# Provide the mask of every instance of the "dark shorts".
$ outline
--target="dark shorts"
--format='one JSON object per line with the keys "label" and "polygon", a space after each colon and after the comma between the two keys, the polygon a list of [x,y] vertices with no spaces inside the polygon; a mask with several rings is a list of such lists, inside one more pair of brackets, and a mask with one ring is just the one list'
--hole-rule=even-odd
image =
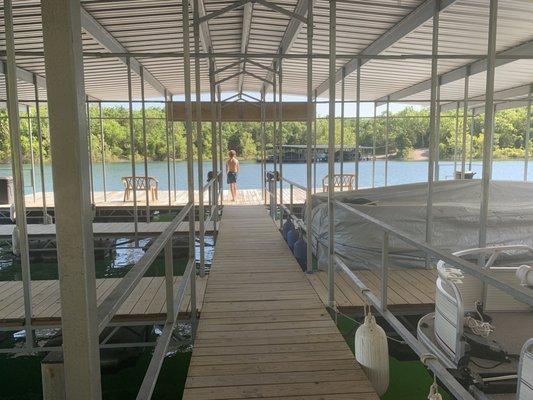
{"label": "dark shorts", "polygon": [[235,172],[228,172],[227,175],[227,184],[236,183],[237,179],[237,173]]}

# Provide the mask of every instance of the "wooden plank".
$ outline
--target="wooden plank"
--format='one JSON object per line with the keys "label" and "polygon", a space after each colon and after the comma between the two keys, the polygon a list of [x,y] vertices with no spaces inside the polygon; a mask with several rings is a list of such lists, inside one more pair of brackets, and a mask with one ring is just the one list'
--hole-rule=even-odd
{"label": "wooden plank", "polygon": [[[144,277],[128,298],[115,316],[116,320],[138,321],[143,322],[158,321],[165,315],[165,286],[163,277]],[[41,280],[32,282],[32,296],[33,314],[32,318],[34,323],[60,324],[61,310],[59,284],[58,280]],[[19,325],[24,320],[24,311],[22,285],[21,281],[4,281],[0,286],[0,322]],[[116,285],[120,282],[121,278],[105,278],[96,280],[97,294],[97,300],[99,304],[105,299]],[[207,278],[197,278],[197,307],[201,311]],[[181,277],[175,277],[175,289],[178,284]],[[181,311],[187,311],[188,303]]]}
{"label": "wooden plank", "polygon": [[364,394],[366,399],[378,399],[337,328],[322,304],[319,296],[302,271],[263,207],[241,206],[225,208],[215,249],[213,263],[207,287],[184,395],[184,399],[245,399],[270,397],[293,398],[321,395],[322,398],[342,399],[343,394]]}

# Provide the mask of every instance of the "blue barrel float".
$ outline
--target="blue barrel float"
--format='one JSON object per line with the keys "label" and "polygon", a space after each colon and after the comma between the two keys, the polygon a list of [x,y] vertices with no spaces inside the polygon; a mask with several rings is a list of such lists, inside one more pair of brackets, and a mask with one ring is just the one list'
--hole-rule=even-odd
{"label": "blue barrel float", "polygon": [[300,236],[298,240],[295,242],[294,247],[293,253],[297,261],[301,268],[305,271],[307,267],[307,244],[303,237],[304,236]]}
{"label": "blue barrel float", "polygon": [[291,251],[294,251],[294,246],[299,237],[299,233],[297,229],[293,226],[291,230],[288,231],[287,236],[287,243]]}

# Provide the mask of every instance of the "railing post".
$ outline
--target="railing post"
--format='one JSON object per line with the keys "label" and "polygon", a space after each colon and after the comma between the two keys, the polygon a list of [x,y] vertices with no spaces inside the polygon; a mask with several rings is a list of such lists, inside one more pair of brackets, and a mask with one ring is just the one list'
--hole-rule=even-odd
{"label": "railing post", "polygon": [[292,182],[290,185],[290,204],[289,206],[290,214],[293,214],[293,200],[294,188]]}
{"label": "railing post", "polygon": [[328,130],[328,195],[327,199],[328,209],[328,300],[328,306],[332,308],[335,307],[335,241],[334,237],[335,231],[334,206],[334,187],[333,176],[335,172],[334,158],[335,154],[335,108],[336,104],[335,99],[335,93],[336,87],[335,83],[336,63],[336,0],[330,0],[329,21],[329,103]]}
{"label": "railing post", "polygon": [[167,322],[174,322],[175,313],[174,306],[174,292],[173,283],[174,279],[173,266],[173,253],[172,242],[173,236],[170,236],[167,241],[165,245],[164,251],[165,269],[165,278],[166,298]]}
{"label": "railing post", "polygon": [[382,250],[382,254],[381,277],[381,310],[384,311],[387,309],[387,301],[388,279],[389,249],[389,233],[385,231],[383,235]]}

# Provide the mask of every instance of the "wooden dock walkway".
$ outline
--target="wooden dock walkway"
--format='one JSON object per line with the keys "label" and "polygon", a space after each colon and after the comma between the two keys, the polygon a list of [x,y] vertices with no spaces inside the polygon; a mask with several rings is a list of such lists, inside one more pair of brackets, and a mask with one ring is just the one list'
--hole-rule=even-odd
{"label": "wooden dock walkway", "polygon": [[[94,193],[94,202],[96,207],[103,208],[129,208],[133,207],[133,201],[131,197],[129,201],[123,201],[124,191],[107,191],[105,198],[103,192],[99,191]],[[150,199],[150,205],[155,208],[160,208],[180,206],[187,204],[188,200],[188,194],[187,190],[177,190],[175,196],[173,190],[170,194],[170,203],[168,190],[159,190],[158,200],[153,201]],[[264,204],[261,189],[239,189],[237,200],[232,204],[244,205],[259,205]],[[42,207],[42,193],[36,193],[35,198],[30,194],[25,196],[25,204],[28,209],[38,209]],[[305,191],[298,188],[294,188],[293,195],[293,200],[294,204],[303,204],[305,201]],[[145,192],[137,191],[137,201],[139,207],[146,207]],[[46,201],[48,208],[54,208],[54,199],[53,192],[46,192]],[[288,204],[290,197],[290,190],[287,184],[283,190],[283,195],[284,203]],[[226,204],[231,204],[231,198],[228,190],[224,190],[223,201]],[[0,209],[5,208],[9,209],[9,204],[0,205]],[[207,191],[204,195],[205,205],[208,202]],[[198,203],[198,191],[195,191],[195,202]]]}
{"label": "wooden dock walkway", "polygon": [[326,399],[379,400],[377,396],[311,284],[307,280],[264,208],[260,206],[225,207],[215,251],[215,255],[205,294],[203,306],[184,394],[184,400],[269,398],[274,399]]}
{"label": "wooden dock walkway", "polygon": [[[434,310],[435,296],[435,288],[437,273],[435,269],[403,269],[399,270],[390,270],[387,293],[388,307],[396,313],[415,314],[424,314]],[[338,271],[335,275],[335,297],[338,309],[343,312],[351,314],[362,314],[364,303],[355,285],[344,272]],[[327,304],[328,294],[327,271],[319,271],[306,276],[324,304]],[[366,270],[352,271],[364,284],[378,294],[380,293],[380,273]]]}
{"label": "wooden dock walkway", "polygon": [[[166,298],[164,277],[144,277],[121,306],[112,322],[129,322],[152,323],[164,321],[166,317]],[[59,285],[59,280],[33,280],[31,284],[33,314],[32,319],[33,325],[55,326],[60,324],[61,312]],[[23,290],[21,281],[0,281],[0,325],[5,326],[21,326],[24,322]],[[121,278],[105,278],[96,280],[97,292],[97,299],[98,305],[109,295],[114,287],[120,282]],[[197,307],[201,311],[207,278],[197,277]],[[187,316],[190,310],[190,295],[186,294],[181,310],[182,316]],[[177,276],[174,280],[174,288],[178,287],[181,277]]]}
{"label": "wooden dock walkway", "polygon": [[[130,222],[106,222],[104,223],[93,223],[93,234],[100,237],[105,236],[117,237],[122,235],[129,236],[135,234],[134,223]],[[171,222],[138,222],[138,236],[156,236],[162,233],[168,226]],[[40,238],[45,237],[55,237],[56,233],[55,224],[27,224],[29,238],[36,237]],[[13,224],[0,224],[0,239],[10,239],[15,225]],[[189,226],[186,221],[178,226],[175,232],[177,234],[181,233],[188,234],[189,230]],[[209,222],[205,224],[206,232],[213,232],[213,223]],[[199,226],[198,221],[196,224],[196,229],[198,232]]]}

